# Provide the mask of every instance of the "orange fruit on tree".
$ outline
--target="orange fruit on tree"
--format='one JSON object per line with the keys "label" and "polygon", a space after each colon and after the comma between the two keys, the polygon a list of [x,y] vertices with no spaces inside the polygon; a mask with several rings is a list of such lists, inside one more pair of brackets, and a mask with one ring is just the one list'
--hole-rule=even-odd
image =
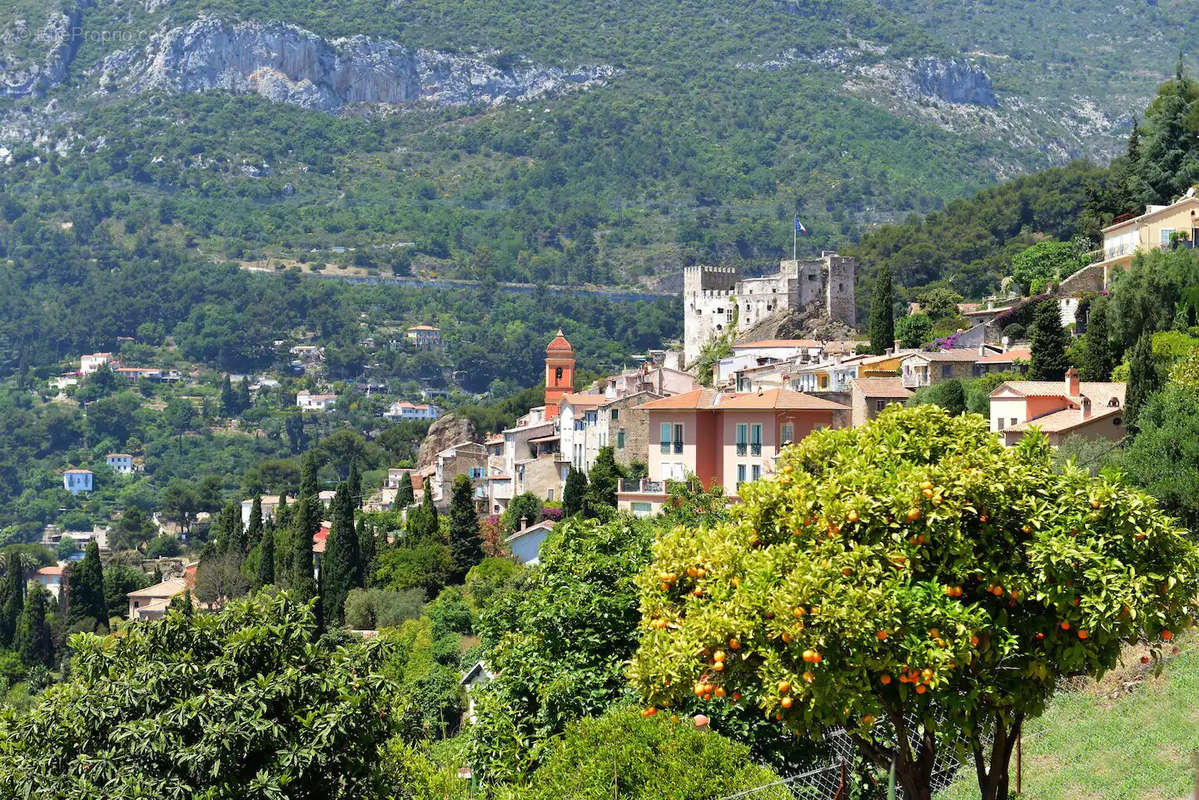
{"label": "orange fruit on tree", "polygon": [[724,661],[726,657],[724,652],[718,649],[713,655],[713,661],[720,662]]}
{"label": "orange fruit on tree", "polygon": [[920,519],[922,512],[919,508],[913,508],[908,511],[906,516],[909,522],[914,522]]}
{"label": "orange fruit on tree", "polygon": [[802,655],[803,661],[808,663],[812,662],[814,654],[812,650],[808,649],[808,650],[803,651]]}
{"label": "orange fruit on tree", "polygon": [[717,698],[724,698],[726,694],[726,690],[722,687],[719,686],[714,689],[714,693]]}
{"label": "orange fruit on tree", "polygon": [[791,687],[790,682],[785,680],[778,683],[778,691],[781,693],[785,693],[789,691]]}
{"label": "orange fruit on tree", "polygon": [[658,712],[656,707],[651,706],[647,708],[642,711],[642,717],[650,717],[655,716]]}
{"label": "orange fruit on tree", "polygon": [[811,671],[803,673],[803,677],[804,681],[810,684],[814,681],[814,675]]}
{"label": "orange fruit on tree", "polygon": [[740,649],[741,645],[737,638],[730,638],[728,644],[729,648],[735,651]]}
{"label": "orange fruit on tree", "polygon": [[1088,631],[1084,629],[1080,629],[1077,633],[1077,635],[1080,640],[1084,640],[1088,639],[1089,635]]}
{"label": "orange fruit on tree", "polygon": [[856,523],[859,519],[859,515],[857,511],[852,509],[847,512],[847,521],[851,523]]}
{"label": "orange fruit on tree", "polygon": [[889,685],[892,680],[891,676],[888,674],[884,674],[880,676],[880,683],[883,685]]}
{"label": "orange fruit on tree", "polygon": [[1070,623],[1067,621],[1062,621],[1060,624],[1061,629],[1064,630],[1069,630],[1070,628]]}
{"label": "orange fruit on tree", "polygon": [[786,696],[780,699],[780,704],[783,708],[788,709],[792,706],[793,700],[790,696]]}
{"label": "orange fruit on tree", "polygon": [[724,662],[717,662],[713,665],[713,669],[717,672],[723,671],[725,667]]}
{"label": "orange fruit on tree", "polygon": [[932,488],[925,488],[922,493],[925,498],[931,498],[934,494]]}
{"label": "orange fruit on tree", "polygon": [[876,632],[877,638],[881,641],[885,641],[888,636],[887,630],[880,630]]}
{"label": "orange fruit on tree", "polygon": [[927,691],[927,687],[922,684],[916,685],[916,694],[923,694]]}
{"label": "orange fruit on tree", "polygon": [[1168,641],[1173,638],[1173,633],[1168,629],[1164,629],[1161,633],[1161,639]]}

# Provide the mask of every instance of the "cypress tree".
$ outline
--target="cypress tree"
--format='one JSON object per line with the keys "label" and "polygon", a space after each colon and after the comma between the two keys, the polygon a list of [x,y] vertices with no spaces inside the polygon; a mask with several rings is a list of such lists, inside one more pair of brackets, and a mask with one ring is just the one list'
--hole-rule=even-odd
{"label": "cypress tree", "polygon": [[315,596],[316,588],[314,581],[313,537],[320,529],[320,515],[318,498],[314,497],[302,496],[297,501],[297,508],[293,527],[292,570],[291,585],[304,600],[308,600]]}
{"label": "cypress tree", "polygon": [[361,570],[357,534],[354,527],[354,514],[353,503],[347,482],[339,485],[333,502],[332,526],[327,541],[321,569],[321,594],[326,623],[330,627],[340,627],[344,622],[344,605],[350,589],[361,584]]}
{"label": "cypress tree", "polygon": [[309,496],[316,498],[319,493],[319,474],[320,464],[318,456],[315,450],[310,450],[305,453],[302,465],[302,473],[300,491],[300,496]]}
{"label": "cypress tree", "polygon": [[365,587],[370,583],[376,552],[376,543],[373,531],[367,526],[365,518],[360,518],[358,522],[358,531],[357,535],[360,564],[360,580],[359,585]]}
{"label": "cypress tree", "polygon": [[1066,354],[1066,333],[1061,324],[1060,310],[1056,300],[1051,298],[1039,302],[1035,310],[1031,338],[1031,364],[1029,374],[1029,379],[1047,381],[1062,380],[1069,366]]}
{"label": "cypress tree", "polygon": [[263,520],[261,496],[256,495],[253,500],[248,525],[245,531],[243,539],[243,554],[262,540],[263,536]]}
{"label": "cypress tree", "polygon": [[362,481],[357,460],[351,461],[347,480],[352,501],[355,508],[361,509],[362,505]]}
{"label": "cypress tree", "polygon": [[24,608],[25,594],[24,566],[21,557],[15,552],[11,552],[4,561],[6,571],[3,589],[3,602],[0,606],[0,646],[7,648],[12,647],[17,628],[18,620]]}
{"label": "cypress tree", "polygon": [[375,549],[376,554],[382,553],[389,548],[391,544],[386,525],[379,527],[377,541]]}
{"label": "cypress tree", "polygon": [[409,512],[407,524],[407,532],[410,538],[415,541],[435,541],[440,535],[440,525],[439,514],[432,500],[431,487],[431,481],[426,481],[420,506]]}
{"label": "cypress tree", "polygon": [[617,494],[621,475],[619,467],[615,462],[613,448],[603,446],[598,452],[596,460],[589,473],[589,487],[587,493],[586,512],[588,516],[595,517],[606,513],[606,509],[615,509],[617,504]]}
{"label": "cypress tree", "polygon": [[571,465],[566,479],[562,496],[564,516],[570,517],[583,512],[585,508],[588,489],[588,480],[586,474]]}
{"label": "cypress tree", "polygon": [[1161,378],[1152,351],[1151,338],[1149,334],[1143,334],[1132,348],[1129,358],[1130,363],[1129,378],[1126,390],[1125,418],[1127,425],[1132,426],[1134,430],[1139,412],[1151,396],[1161,388]]}
{"label": "cypress tree", "polygon": [[409,508],[415,501],[415,496],[411,479],[410,473],[405,472],[401,477],[397,490],[395,502],[395,508],[400,509]]}
{"label": "cypress tree", "polygon": [[454,479],[450,511],[449,545],[454,563],[454,570],[450,577],[450,582],[455,583],[461,582],[469,569],[480,562],[483,558],[482,541],[477,514],[475,510],[473,485],[468,475],[460,474]]}
{"label": "cypress tree", "polygon": [[1092,305],[1088,318],[1087,330],[1084,336],[1085,344],[1082,361],[1079,367],[1080,379],[1087,381],[1108,381],[1115,366],[1115,361],[1108,332],[1106,303],[1097,302]]}
{"label": "cypress tree", "polygon": [[240,384],[238,395],[238,412],[241,413],[249,409],[252,405],[252,399],[250,394],[249,381],[248,377],[244,377]]}
{"label": "cypress tree", "polygon": [[228,417],[234,417],[237,413],[237,398],[232,387],[230,378],[227,374],[223,379],[220,395],[220,405],[222,413]]}
{"label": "cypress tree", "polygon": [[85,557],[72,568],[68,584],[69,609],[68,614],[69,622],[74,623],[91,617],[99,624],[106,624],[107,620],[102,567],[97,543],[93,540],[89,542],[85,550]]}
{"label": "cypress tree", "polygon": [[259,543],[258,557],[258,563],[254,585],[258,588],[275,583],[275,526],[273,522],[268,522],[263,528]]}
{"label": "cypress tree", "polygon": [[239,506],[234,503],[229,503],[222,509],[216,524],[216,536],[215,543],[217,551],[221,553],[232,553],[242,556],[245,552],[246,533],[241,524],[241,515]]}
{"label": "cypress tree", "polygon": [[47,619],[48,593],[43,587],[37,584],[30,594],[17,625],[14,646],[26,666],[41,665],[50,666],[53,659],[53,640]]}
{"label": "cypress tree", "polygon": [[872,352],[880,355],[893,345],[895,337],[893,284],[891,271],[889,265],[883,265],[877,271],[871,299],[869,326],[870,344]]}

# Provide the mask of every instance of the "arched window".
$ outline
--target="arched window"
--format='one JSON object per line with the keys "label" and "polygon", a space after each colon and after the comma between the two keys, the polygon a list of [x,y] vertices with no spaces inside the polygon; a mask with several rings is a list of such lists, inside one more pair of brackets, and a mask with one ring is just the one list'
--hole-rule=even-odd
{"label": "arched window", "polygon": [[559,382],[563,379],[563,367],[557,367],[555,371],[555,380]]}

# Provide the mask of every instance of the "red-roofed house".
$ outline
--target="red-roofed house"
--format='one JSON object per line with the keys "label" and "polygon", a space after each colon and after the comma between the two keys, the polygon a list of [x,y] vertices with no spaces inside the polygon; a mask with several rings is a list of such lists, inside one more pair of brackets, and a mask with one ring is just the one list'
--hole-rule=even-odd
{"label": "red-roofed house", "polygon": [[998,386],[990,395],[991,430],[999,432],[1007,446],[1015,445],[1033,427],[1040,429],[1053,445],[1057,445],[1070,434],[1118,441],[1125,436],[1124,414],[1125,384],[1112,382],[1080,382],[1075,368],[1070,368],[1063,381],[1009,381]]}
{"label": "red-roofed house", "polygon": [[1026,372],[1031,360],[1031,349],[1027,347],[1014,347],[999,353],[991,353],[982,357],[975,363],[974,372],[976,377],[995,372]]}
{"label": "red-roofed house", "polygon": [[850,407],[786,389],[737,394],[722,393],[711,389],[702,389],[649,402],[637,407],[648,414],[650,437],[647,482],[623,482],[618,499],[619,507],[641,515],[657,512],[665,500],[665,480],[681,480],[693,474],[707,487],[721,485],[735,498],[738,485],[772,473],[778,452],[783,444],[799,441],[818,428],[848,426]]}
{"label": "red-roofed house", "polygon": [[56,600],[59,598],[64,576],[64,569],[60,566],[49,566],[39,568],[34,574],[31,580],[40,584],[47,589]]}

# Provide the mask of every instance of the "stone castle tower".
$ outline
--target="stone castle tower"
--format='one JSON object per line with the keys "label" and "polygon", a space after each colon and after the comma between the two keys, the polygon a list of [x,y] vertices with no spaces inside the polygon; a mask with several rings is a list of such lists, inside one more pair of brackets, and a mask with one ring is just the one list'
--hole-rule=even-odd
{"label": "stone castle tower", "polygon": [[841,322],[851,327],[856,326],[856,260],[825,251],[819,258],[781,261],[779,271],[774,275],[738,280],[737,269],[730,267],[686,267],[684,272],[684,360],[688,366],[695,361],[704,345],[714,337],[723,335],[733,328],[738,335],[775,313],[806,310],[817,304],[823,318]]}

